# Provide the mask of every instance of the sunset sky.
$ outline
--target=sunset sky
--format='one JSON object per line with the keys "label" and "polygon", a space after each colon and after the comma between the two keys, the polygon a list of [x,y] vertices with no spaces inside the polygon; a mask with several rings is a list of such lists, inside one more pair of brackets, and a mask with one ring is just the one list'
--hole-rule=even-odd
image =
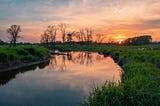
{"label": "sunset sky", "polygon": [[[102,33],[106,35],[106,39],[122,40],[134,36],[148,34],[152,35],[154,41],[160,41],[160,0],[0,0],[0,38],[8,42],[7,36],[6,29],[13,24],[21,25],[22,29],[21,33],[22,37],[19,41],[28,42],[40,42],[40,36],[48,25],[53,25],[59,23],[66,23],[71,27],[67,30],[75,30],[87,27],[91,27],[95,33]],[[58,35],[58,40],[60,37]]]}

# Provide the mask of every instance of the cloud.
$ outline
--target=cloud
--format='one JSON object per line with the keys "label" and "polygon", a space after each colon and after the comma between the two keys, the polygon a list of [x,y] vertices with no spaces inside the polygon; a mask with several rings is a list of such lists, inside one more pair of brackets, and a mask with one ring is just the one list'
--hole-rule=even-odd
{"label": "cloud", "polygon": [[[5,26],[9,27],[12,24],[19,24],[23,27],[25,31],[24,35],[32,34],[30,35],[35,36],[35,32],[37,34],[36,36],[42,32],[43,32],[43,28],[44,28],[50,24],[58,23],[61,22],[65,22],[71,25],[78,27],[92,27],[97,31],[101,32],[100,31],[108,33],[108,32],[113,33],[117,32],[114,30],[129,31],[131,32],[157,29],[159,26],[160,12],[159,8],[160,2],[159,0],[136,0],[132,1],[126,0],[33,0],[35,1],[27,0],[1,0],[0,3],[0,26]],[[113,31],[108,31],[108,30],[112,30]],[[26,32],[29,31],[30,33]],[[34,34],[31,33],[34,32]]]}

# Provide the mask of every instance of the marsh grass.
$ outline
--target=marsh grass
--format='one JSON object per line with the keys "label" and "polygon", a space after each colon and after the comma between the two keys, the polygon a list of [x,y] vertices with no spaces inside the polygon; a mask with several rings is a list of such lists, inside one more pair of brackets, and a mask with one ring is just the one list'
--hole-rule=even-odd
{"label": "marsh grass", "polygon": [[33,61],[37,59],[43,58],[45,56],[49,54],[49,50],[45,48],[38,46],[19,46],[15,47],[0,47],[0,63],[3,64],[10,63],[16,61]]}

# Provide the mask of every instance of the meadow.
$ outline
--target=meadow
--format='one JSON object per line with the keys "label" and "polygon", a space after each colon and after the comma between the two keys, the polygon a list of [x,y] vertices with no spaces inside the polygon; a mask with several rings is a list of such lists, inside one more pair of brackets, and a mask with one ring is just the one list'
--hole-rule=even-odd
{"label": "meadow", "polygon": [[117,62],[121,67],[122,65],[123,72],[122,79],[121,77],[121,82],[117,85],[113,83],[109,82],[107,82],[101,87],[95,86],[93,90],[91,91],[89,96],[87,98],[82,105],[83,106],[159,106],[160,104],[160,46],[156,45],[157,46],[148,45],[146,46],[57,46],[56,48],[61,51],[95,51],[105,55],[103,56],[112,56],[116,63]]}

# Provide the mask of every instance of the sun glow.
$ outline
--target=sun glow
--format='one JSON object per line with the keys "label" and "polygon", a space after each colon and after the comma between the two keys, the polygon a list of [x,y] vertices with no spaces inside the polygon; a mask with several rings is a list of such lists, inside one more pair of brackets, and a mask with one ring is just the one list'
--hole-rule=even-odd
{"label": "sun glow", "polygon": [[122,44],[123,41],[124,40],[120,39],[116,41],[120,44]]}
{"label": "sun glow", "polygon": [[115,37],[115,41],[120,44],[124,41],[125,37],[124,39],[124,34],[119,34]]}

